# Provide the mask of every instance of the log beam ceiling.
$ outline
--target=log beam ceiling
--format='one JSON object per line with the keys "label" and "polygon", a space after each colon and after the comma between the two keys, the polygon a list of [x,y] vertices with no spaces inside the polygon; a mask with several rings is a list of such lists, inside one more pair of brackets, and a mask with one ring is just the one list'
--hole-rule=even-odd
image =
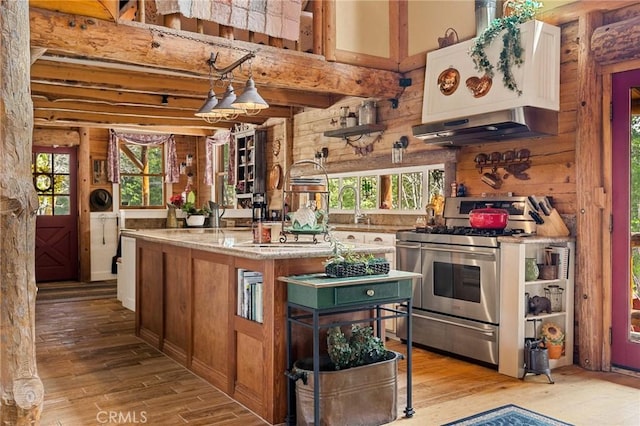
{"label": "log beam ceiling", "polygon": [[[226,66],[250,51],[258,51],[252,62],[253,77],[260,92],[271,107],[257,116],[237,118],[245,122],[260,124],[271,117],[291,117],[300,108],[327,108],[345,96],[371,97],[382,99],[395,98],[400,92],[399,73],[331,62],[320,56],[239,41],[134,22],[121,21],[117,23],[81,17],[32,7],[30,13],[31,49],[38,54],[30,70],[36,125],[111,126],[179,126],[194,129],[210,129],[214,126],[194,117],[193,113],[201,106],[209,88],[207,61],[212,52],[218,54],[217,66]],[[249,71],[245,68],[233,75],[236,91],[241,93]],[[219,97],[224,89],[217,83],[215,90]],[[219,123],[216,127],[230,127],[232,123]],[[165,94],[167,103],[161,103]]]}

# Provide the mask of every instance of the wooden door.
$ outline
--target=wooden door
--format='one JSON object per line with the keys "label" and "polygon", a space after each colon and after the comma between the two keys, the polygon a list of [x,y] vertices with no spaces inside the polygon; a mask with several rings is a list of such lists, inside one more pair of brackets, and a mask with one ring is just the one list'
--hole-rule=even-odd
{"label": "wooden door", "polygon": [[[635,294],[640,296],[640,244],[631,241],[638,241],[640,234],[640,69],[621,73],[613,74],[612,83],[612,144],[612,205],[613,217],[612,250],[612,340],[611,363],[615,366],[640,371],[640,309],[634,312],[631,305]],[[637,326],[632,315],[638,315]]]}
{"label": "wooden door", "polygon": [[34,184],[38,195],[39,205],[36,221],[36,233],[35,264],[36,282],[78,280],[78,213],[76,191],[77,159],[76,148],[34,147],[32,168]]}

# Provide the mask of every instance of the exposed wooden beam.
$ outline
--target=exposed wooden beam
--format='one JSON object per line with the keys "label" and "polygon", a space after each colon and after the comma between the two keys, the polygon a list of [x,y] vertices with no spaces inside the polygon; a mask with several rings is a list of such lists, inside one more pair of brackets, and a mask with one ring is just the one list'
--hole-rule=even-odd
{"label": "exposed wooden beam", "polygon": [[[121,22],[117,24],[104,21],[96,21],[89,25],[69,25],[79,19],[75,16],[38,9],[31,9],[31,45],[83,56],[93,59],[141,65],[151,67],[193,72],[206,76],[209,71],[207,61],[213,51],[217,53],[220,64],[230,64],[247,51],[254,51],[258,49],[257,45],[236,40],[230,41],[217,37],[180,31],[134,22]],[[324,93],[337,93],[347,96],[391,98],[399,92],[399,73],[329,62],[318,56],[289,50],[278,49],[262,45],[252,63],[253,75],[257,85],[310,91]]]}
{"label": "exposed wooden beam", "polygon": [[[203,105],[204,99],[188,98],[172,96],[167,96],[167,104],[162,104],[162,96],[155,94],[143,94],[132,92],[54,85],[44,83],[32,82],[31,91],[34,101],[38,100],[38,107],[45,107],[53,109],[73,109],[98,111],[99,110],[115,112],[119,109],[123,115],[127,111],[121,108],[130,108],[137,107],[141,108],[138,114],[144,116],[144,110],[157,112],[159,116],[173,113],[187,116],[192,115]],[[290,118],[293,114],[293,108],[275,105],[260,112],[261,119],[270,118]]]}
{"label": "exposed wooden beam", "polygon": [[536,18],[548,23],[559,26],[571,22],[579,20],[581,16],[595,12],[606,12],[629,6],[635,2],[627,0],[613,1],[604,1],[581,0],[573,2],[539,13]]}
{"label": "exposed wooden beam", "polygon": [[80,142],[80,136],[77,129],[70,129],[34,128],[33,135],[33,145],[38,146],[78,146]]}
{"label": "exposed wooden beam", "polygon": [[80,16],[96,18],[113,22],[117,21],[118,17],[119,0],[93,0],[89,1],[51,0],[29,0],[29,4],[31,8],[38,8],[51,10]]}
{"label": "exposed wooden beam", "polygon": [[636,17],[630,19],[599,27],[593,33],[591,42],[594,58],[600,65],[605,65],[635,59],[640,59],[640,17]]}
{"label": "exposed wooden beam", "polygon": [[[99,127],[140,126],[144,127],[149,126],[166,126],[208,129],[224,128],[229,129],[236,123],[240,122],[240,120],[222,122],[214,124],[210,124],[196,117],[190,118],[162,117],[149,117],[130,115],[113,114],[98,112],[89,112],[74,110],[52,110],[41,108],[34,110],[34,120],[36,125],[41,126],[57,124],[62,127],[78,127],[82,126]],[[176,129],[176,133],[180,133]]]}
{"label": "exposed wooden beam", "polygon": [[[76,111],[79,113],[93,113],[117,116],[124,116],[161,119],[174,118],[191,119],[189,120],[201,121],[202,119],[194,116],[194,110],[190,110],[170,108],[159,106],[148,106],[112,105],[104,103],[84,102],[75,100],[55,101],[50,101],[36,95],[32,97],[35,110],[39,110],[48,111],[53,114],[57,112],[69,112]],[[262,112],[258,115],[243,117],[242,121],[248,123],[261,124],[269,118],[284,118],[288,117],[273,117]]]}
{"label": "exposed wooden beam", "polygon": [[[92,124],[91,128],[111,129],[111,128],[124,132],[138,132],[160,134],[174,134],[194,136],[209,136],[219,129],[217,127],[197,128],[190,127],[160,126],[151,125],[141,128],[135,125],[121,125],[115,126],[111,124]],[[36,140],[38,141],[37,145],[53,145],[51,141],[47,141],[43,138],[47,137],[45,132],[42,136],[36,134],[35,132],[57,131],[66,132],[77,132],[78,125],[74,123],[62,126],[58,123],[49,123],[40,121],[37,125],[34,131],[34,145],[36,145]],[[64,141],[58,145],[72,146],[69,143]]]}
{"label": "exposed wooden beam", "polygon": [[[157,70],[146,70],[140,67],[125,70],[116,68],[107,64],[93,63],[89,61],[70,58],[55,58],[46,56],[35,62],[31,69],[31,75],[32,81],[44,83],[48,81],[75,87],[80,86],[133,92],[163,94],[174,96],[188,96],[196,98],[203,103],[209,88],[210,82],[206,77],[175,73],[170,73],[166,70],[160,74]],[[327,108],[335,103],[337,97],[330,94],[320,94],[309,91],[298,91],[287,89],[277,89],[265,87],[258,87],[259,92],[270,105],[285,105],[318,108]],[[239,92],[243,89],[244,80],[241,85],[234,85]],[[215,87],[219,94],[223,92],[222,87]]]}

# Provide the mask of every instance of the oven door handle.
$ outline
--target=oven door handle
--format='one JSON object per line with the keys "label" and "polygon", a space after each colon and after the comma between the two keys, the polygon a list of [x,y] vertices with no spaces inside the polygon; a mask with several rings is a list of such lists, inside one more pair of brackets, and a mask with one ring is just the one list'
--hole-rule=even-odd
{"label": "oven door handle", "polygon": [[423,245],[422,250],[425,251],[431,251],[461,254],[467,257],[473,258],[474,257],[484,257],[489,258],[494,261],[496,257],[494,252],[490,252],[474,251],[464,250],[452,248],[442,248],[433,246],[425,247]]}
{"label": "oven door handle", "polygon": [[457,323],[457,322],[442,319],[429,316],[430,317],[420,315],[413,311],[413,316],[429,320],[463,328],[466,328],[478,332],[482,333],[488,336],[493,336],[495,333],[495,331],[469,325]]}

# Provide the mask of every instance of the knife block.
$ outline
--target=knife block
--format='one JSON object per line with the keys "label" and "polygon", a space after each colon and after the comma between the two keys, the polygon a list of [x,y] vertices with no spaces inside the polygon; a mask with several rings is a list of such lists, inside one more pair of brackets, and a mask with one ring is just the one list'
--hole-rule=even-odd
{"label": "knife block", "polygon": [[570,232],[563,220],[558,213],[556,209],[551,209],[549,216],[541,216],[545,220],[544,224],[538,224],[536,228],[536,233],[538,236],[559,237],[565,237],[570,235]]}

